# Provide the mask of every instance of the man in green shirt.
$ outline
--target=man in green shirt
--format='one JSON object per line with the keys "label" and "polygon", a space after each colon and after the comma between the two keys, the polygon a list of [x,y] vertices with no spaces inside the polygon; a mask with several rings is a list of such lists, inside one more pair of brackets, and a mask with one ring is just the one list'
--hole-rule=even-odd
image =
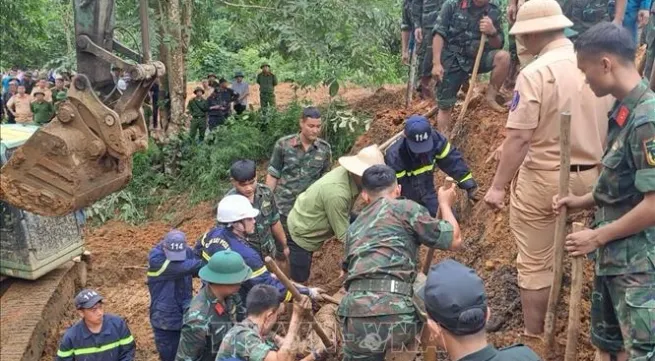
{"label": "man in green shirt", "polygon": [[270,64],[264,63],[261,67],[261,72],[257,76],[256,80],[260,87],[260,107],[263,109],[269,107],[275,107],[275,99],[274,88],[278,83],[276,76],[270,71]]}
{"label": "man in green shirt", "polygon": [[200,87],[195,87],[194,92],[195,98],[190,100],[187,107],[188,111],[192,118],[190,126],[190,131],[189,135],[192,140],[196,140],[196,134],[198,134],[199,142],[203,142],[207,124],[208,101],[204,97],[204,89]]}
{"label": "man in green shirt", "polygon": [[52,99],[55,106],[56,108],[56,106],[67,98],[67,90],[64,86],[64,79],[60,76],[58,76],[55,80],[55,86],[52,90]]}
{"label": "man in green shirt", "polygon": [[36,124],[41,125],[48,123],[51,119],[54,114],[54,108],[53,104],[45,100],[43,92],[37,90],[34,94],[36,99],[29,105],[33,114],[33,119]]}
{"label": "man in green shirt", "polygon": [[335,168],[310,186],[306,191],[299,195],[288,217],[288,226],[291,237],[288,241],[290,252],[291,277],[295,282],[303,283],[309,279],[313,252],[319,249],[325,241],[335,236],[342,242],[349,225],[350,212],[361,191],[361,177],[364,171],[371,166],[378,164],[384,164],[384,158],[376,144],[362,149],[356,156],[346,156],[339,158],[340,167]]}

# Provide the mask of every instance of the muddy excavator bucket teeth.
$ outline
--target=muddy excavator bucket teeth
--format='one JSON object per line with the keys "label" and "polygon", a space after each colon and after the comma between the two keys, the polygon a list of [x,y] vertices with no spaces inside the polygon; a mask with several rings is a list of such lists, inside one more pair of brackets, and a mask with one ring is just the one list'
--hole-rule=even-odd
{"label": "muddy excavator bucket teeth", "polygon": [[17,207],[44,216],[61,216],[90,205],[106,196],[127,186],[132,177],[132,154],[147,149],[148,135],[145,120],[140,107],[148,88],[133,87],[140,92],[136,98],[132,93],[124,94],[117,106],[121,110],[117,112],[101,102],[84,75],[79,75],[74,78],[66,100],[59,105],[56,117],[49,123],[39,128],[21,147],[16,150],[0,172],[0,198]]}
{"label": "muddy excavator bucket teeth", "polygon": [[79,131],[65,127],[58,121],[54,121],[35,132],[26,143],[15,151],[9,161],[2,169],[0,176],[1,189],[0,196],[9,203],[22,209],[45,216],[61,216],[90,205],[107,195],[123,188],[128,184],[131,178],[132,163],[129,157],[119,165],[116,159],[106,155],[97,158],[89,154],[88,139]]}

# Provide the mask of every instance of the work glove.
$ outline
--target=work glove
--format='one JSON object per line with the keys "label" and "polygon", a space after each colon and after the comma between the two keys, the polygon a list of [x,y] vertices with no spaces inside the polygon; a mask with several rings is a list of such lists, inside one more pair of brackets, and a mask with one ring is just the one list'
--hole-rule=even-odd
{"label": "work glove", "polygon": [[323,289],[316,287],[308,287],[308,293],[309,297],[313,300],[321,300],[320,295],[325,292]]}
{"label": "work glove", "polygon": [[478,186],[475,180],[474,179],[470,179],[463,182],[458,185],[461,189],[463,189],[467,192],[467,196],[469,199],[477,202],[481,199],[481,195],[478,194],[478,190],[479,190]]}

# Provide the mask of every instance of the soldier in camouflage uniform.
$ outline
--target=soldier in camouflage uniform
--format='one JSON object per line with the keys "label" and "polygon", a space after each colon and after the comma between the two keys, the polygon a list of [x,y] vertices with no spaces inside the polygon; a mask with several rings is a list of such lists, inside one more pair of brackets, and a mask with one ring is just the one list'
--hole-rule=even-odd
{"label": "soldier in camouflage uniform", "polygon": [[655,0],[650,8],[651,14],[649,20],[649,22],[644,30],[645,38],[645,44],[647,44],[647,56],[645,61],[644,76],[646,79],[650,79],[651,77],[653,67],[653,63],[655,60]]}
{"label": "soldier in camouflage uniform", "polygon": [[[217,361],[232,359],[255,361],[273,360],[284,361],[293,361],[296,353],[294,349],[303,316],[311,311],[311,303],[306,296],[293,303],[293,313],[285,337],[281,338],[273,332],[273,328],[284,309],[279,300],[279,293],[276,288],[268,285],[257,285],[251,289],[246,300],[247,318],[232,328],[224,338],[217,355]],[[302,361],[314,361],[318,353],[313,353]]]}
{"label": "soldier in camouflage uniform", "polygon": [[386,165],[372,165],[362,175],[363,196],[366,206],[350,226],[346,235],[343,270],[347,275],[345,282],[347,293],[342,300],[337,312],[342,324],[344,361],[359,360],[384,360],[386,352],[410,345],[422,325],[412,299],[414,283],[418,269],[418,252],[421,244],[442,249],[454,249],[461,245],[460,228],[451,210],[456,197],[454,186],[448,189],[440,187],[438,197],[444,221],[431,217],[427,209],[411,200],[399,199],[400,191],[394,170]]}
{"label": "soldier in camouflage uniform", "polygon": [[[286,233],[286,239],[290,240],[286,221],[298,195],[303,192],[312,184],[330,170],[331,162],[331,145],[319,137],[322,125],[320,111],[314,107],[308,107],[303,110],[302,117],[299,122],[300,133],[285,136],[277,141],[269,162],[266,184],[270,189],[274,191],[275,201],[279,211],[282,224]],[[278,259],[289,257],[289,248],[281,249],[278,244]]]}
{"label": "soldier in camouflage uniform", "polygon": [[421,95],[424,99],[430,99],[434,97],[433,92],[430,87],[432,64],[433,60],[432,55],[432,51],[433,31],[437,22],[438,14],[445,0],[412,0],[412,19],[414,27],[415,38],[419,46],[417,53],[418,73],[420,77]]}
{"label": "soldier in camouflage uniform", "polygon": [[[588,83],[597,96],[613,95],[617,100],[609,120],[607,148],[602,160],[603,168],[594,190],[585,196],[556,199],[553,205],[555,211],[562,206],[574,209],[597,207],[593,229],[588,229],[566,236],[565,248],[575,257],[595,252],[596,263],[591,312],[591,342],[601,351],[601,360],[618,360],[649,361],[655,359],[655,272],[655,165],[655,95],[641,78],[634,64],[635,45],[628,30],[618,25],[603,23],[593,27],[579,38],[575,45],[579,67],[585,74]],[[625,89],[633,89],[626,94]]]}
{"label": "soldier in camouflage uniform", "polygon": [[257,75],[256,80],[260,87],[260,105],[261,109],[265,109],[269,107],[275,108],[275,98],[274,87],[278,85],[277,77],[270,70],[270,66],[267,62],[261,65],[261,72]]}
{"label": "soldier in camouflage uniform", "polygon": [[447,351],[453,360],[459,355],[467,355],[457,360],[476,361],[542,361],[532,350],[522,345],[515,345],[499,350],[487,343],[487,335],[484,329],[490,315],[483,281],[473,270],[451,259],[447,259],[431,267],[424,286],[416,292],[425,306],[428,316],[427,325],[430,336],[436,338],[438,344]]}
{"label": "soldier in camouflage uniform", "polygon": [[401,33],[402,55],[402,62],[406,65],[410,65],[410,61],[411,53],[413,50],[414,40],[412,32],[413,32],[412,19],[411,12],[412,0],[403,0],[403,4],[401,18]]}
{"label": "soldier in camouflage uniform", "polygon": [[[279,248],[288,250],[286,236],[280,220],[280,215],[274,199],[273,193],[269,187],[264,184],[258,183],[256,179],[256,165],[254,161],[250,160],[240,160],[233,164],[230,171],[233,188],[226,193],[226,195],[240,194],[249,199],[255,209],[260,210],[259,214],[255,219],[255,234],[247,236],[247,242],[260,256],[263,260],[267,256],[276,257],[276,241],[280,244]],[[281,256],[283,259],[287,259],[283,252]]]}
{"label": "soldier in camouflage uniform", "polygon": [[241,321],[245,315],[241,300],[238,294],[242,282],[250,278],[252,272],[238,253],[227,250],[215,253],[204,267],[199,270],[199,277],[207,283],[193,299],[184,317],[180,340],[175,361],[214,361],[224,336],[235,323]]}
{"label": "soldier in camouflage uniform", "polygon": [[491,77],[486,96],[487,102],[492,108],[498,111],[503,111],[503,107],[496,103],[496,96],[508,73],[510,60],[509,52],[503,50],[504,40],[503,27],[500,9],[488,0],[447,0],[440,12],[434,32],[433,55],[433,64],[432,73],[438,82],[437,91],[437,99],[439,108],[438,119],[438,125],[441,132],[447,134],[450,126],[451,111],[457,101],[457,94],[462,84],[467,81],[473,69],[476,56],[480,43],[482,33],[487,34],[487,41],[480,63],[479,74],[491,72]]}

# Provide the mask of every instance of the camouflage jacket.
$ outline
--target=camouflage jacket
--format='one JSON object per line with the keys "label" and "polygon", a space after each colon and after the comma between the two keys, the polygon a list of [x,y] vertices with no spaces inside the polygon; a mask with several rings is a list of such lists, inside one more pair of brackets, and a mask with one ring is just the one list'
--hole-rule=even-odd
{"label": "camouflage jacket", "polygon": [[412,11],[412,0],[403,0],[403,3],[401,19],[401,31],[409,31],[413,29],[414,28],[413,24]]}
{"label": "camouflage jacket", "polygon": [[331,162],[331,145],[322,139],[317,139],[307,151],[304,150],[299,133],[280,138],[276,143],[269,164],[268,173],[279,180],[274,192],[277,206],[282,215],[287,216],[293,207],[296,197],[307,189],[313,183],[330,170]]}
{"label": "camouflage jacket", "polygon": [[241,321],[245,316],[245,311],[242,305],[241,298],[236,294],[229,297],[223,302],[217,299],[206,285],[192,300],[188,310],[184,316],[184,322],[182,327],[179,346],[175,360],[180,361],[214,361],[224,336],[235,323]]}
{"label": "camouflage jacket", "polygon": [[[444,0],[412,0],[412,18],[414,27],[417,28],[429,29],[431,33],[437,23],[440,10],[444,3]],[[423,35],[427,37],[428,33]]]}
{"label": "camouflage jacket", "polygon": [[[444,41],[441,60],[442,64],[447,64],[451,57],[455,57],[461,68],[466,71],[472,71],[481,38],[481,33],[479,29],[479,25],[480,21],[486,12],[491,19],[501,39],[504,39],[502,19],[502,13],[498,6],[490,2],[485,7],[478,7],[474,5],[473,0],[447,0],[444,4],[439,14],[437,24],[434,29],[434,34],[442,37]],[[485,54],[492,50],[501,49],[505,45],[503,44],[498,48],[493,48],[488,41],[484,48]]]}
{"label": "camouflage jacket", "polygon": [[[248,237],[246,241],[263,259],[267,256],[274,257],[276,248],[274,238],[271,231],[271,226],[278,222],[280,218],[279,212],[274,199],[273,193],[268,186],[258,183],[256,187],[254,198],[253,207],[261,211],[255,220],[255,225],[256,229],[254,235]],[[225,194],[230,195],[239,194],[235,188],[233,188]]]}
{"label": "camouflage jacket", "polygon": [[[655,192],[655,93],[649,90],[646,81],[643,81],[620,102],[617,101],[609,119],[608,146],[602,160],[603,168],[593,192],[593,196],[598,208],[595,219],[597,227],[619,219],[643,200],[645,193]],[[622,239],[615,240],[598,249],[596,257],[596,275],[616,275],[630,273],[655,272],[655,227],[650,227],[641,232]]]}
{"label": "camouflage jacket", "polygon": [[218,361],[230,358],[237,358],[241,360],[256,361],[263,361],[269,351],[276,351],[277,347],[274,341],[274,333],[265,339],[260,335],[258,326],[253,322],[247,319],[232,328],[225,336],[219,350],[216,360]]}
{"label": "camouflage jacket", "polygon": [[366,317],[374,315],[406,314],[415,312],[411,291],[404,294],[380,291],[350,290],[356,282],[372,280],[393,280],[400,284],[413,285],[418,269],[418,252],[421,244],[446,250],[451,246],[453,237],[453,228],[450,223],[431,217],[427,209],[410,200],[380,198],[365,207],[349,228],[346,236],[343,268],[347,273],[345,284],[348,292],[341,302],[337,314],[346,317]]}
{"label": "camouflage jacket", "polygon": [[[558,2],[562,8],[564,13],[574,24],[571,29],[581,34],[583,33],[594,25],[603,21],[611,21],[613,17],[610,13],[609,4],[609,0],[558,0]],[[574,40],[575,36],[571,39]]]}

